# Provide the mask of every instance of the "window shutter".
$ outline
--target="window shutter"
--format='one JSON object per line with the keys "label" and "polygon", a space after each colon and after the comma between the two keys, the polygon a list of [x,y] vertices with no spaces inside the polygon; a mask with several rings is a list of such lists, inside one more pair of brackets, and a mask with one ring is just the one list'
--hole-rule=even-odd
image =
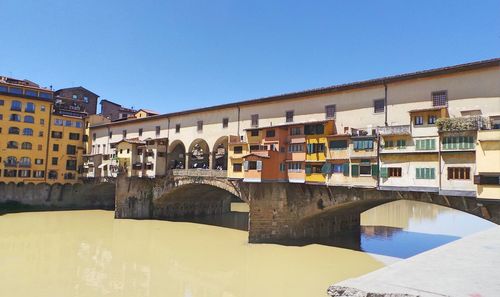
{"label": "window shutter", "polygon": [[249,161],[244,161],[243,166],[244,164],[244,171],[248,171],[249,169]]}
{"label": "window shutter", "polygon": [[416,177],[417,179],[421,179],[422,177],[421,172],[421,168],[416,168]]}
{"label": "window shutter", "polygon": [[372,177],[378,177],[379,171],[379,166],[377,164],[373,164],[371,165],[372,173]]}
{"label": "window shutter", "polygon": [[430,143],[430,147],[428,149],[434,150],[435,148],[435,139],[431,139],[429,141]]}
{"label": "window shutter", "polygon": [[256,161],[256,165],[257,171],[262,171],[262,161]]}
{"label": "window shutter", "polygon": [[352,176],[355,177],[359,176],[359,165],[356,164],[352,164],[351,166]]}
{"label": "window shutter", "polygon": [[321,172],[322,170],[322,174],[328,174],[332,173],[332,168],[331,163],[327,162],[322,166]]}
{"label": "window shutter", "polygon": [[435,168],[431,168],[430,170],[431,170],[430,174],[431,172],[431,177],[429,178],[434,179],[435,179]]}
{"label": "window shutter", "polygon": [[380,168],[380,177],[384,178],[388,178],[388,168]]}
{"label": "window shutter", "polygon": [[312,167],[310,165],[306,165],[305,170],[306,175],[311,175],[312,171]]}
{"label": "window shutter", "polygon": [[345,176],[349,176],[349,163],[344,163],[343,166],[343,175]]}
{"label": "window shutter", "polygon": [[419,150],[421,149],[421,140],[416,140],[416,149]]}
{"label": "window shutter", "polygon": [[464,147],[464,138],[465,137],[461,136],[459,138],[459,149],[463,149]]}

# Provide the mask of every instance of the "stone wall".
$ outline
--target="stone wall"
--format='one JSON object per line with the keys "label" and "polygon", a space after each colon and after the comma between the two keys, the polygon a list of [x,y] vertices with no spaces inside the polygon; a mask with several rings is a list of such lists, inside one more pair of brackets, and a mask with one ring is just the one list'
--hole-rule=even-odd
{"label": "stone wall", "polygon": [[21,207],[25,206],[28,208],[52,210],[51,209],[114,209],[115,183],[94,183],[92,182],[80,184],[65,184],[63,185],[58,183],[50,185],[45,183],[36,184],[30,183],[25,184],[7,183],[0,182],[0,203],[13,203]]}

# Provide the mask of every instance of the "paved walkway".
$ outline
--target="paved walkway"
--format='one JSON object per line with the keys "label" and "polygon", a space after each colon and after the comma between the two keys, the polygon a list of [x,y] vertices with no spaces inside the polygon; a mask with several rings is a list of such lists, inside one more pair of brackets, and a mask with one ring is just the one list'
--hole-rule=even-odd
{"label": "paved walkway", "polygon": [[[337,286],[353,288],[366,292],[384,294],[406,294],[420,296],[445,296],[500,297],[500,225],[487,230],[458,240],[437,248],[398,262],[358,278],[346,280],[329,288],[331,292]],[[360,294],[351,296],[364,296]]]}

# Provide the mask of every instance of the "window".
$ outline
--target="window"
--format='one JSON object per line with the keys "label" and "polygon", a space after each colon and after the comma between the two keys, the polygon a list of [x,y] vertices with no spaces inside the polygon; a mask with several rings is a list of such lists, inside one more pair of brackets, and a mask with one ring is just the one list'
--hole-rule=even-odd
{"label": "window", "polygon": [[248,161],[248,169],[251,170],[257,170],[257,161]]}
{"label": "window", "polygon": [[127,130],[122,130],[122,136],[124,140],[127,136]]}
{"label": "window", "polygon": [[329,144],[329,149],[332,150],[343,150],[347,149],[348,145],[347,140],[331,140]]}
{"label": "window", "polygon": [[75,122],[75,127],[78,128],[82,128],[82,122],[78,121]]}
{"label": "window", "polygon": [[80,138],[80,134],[78,133],[69,133],[69,139],[72,140],[79,140]]}
{"label": "window", "polygon": [[73,93],[72,98],[73,100],[77,100],[78,99],[78,95],[74,94]]}
{"label": "window", "polygon": [[156,136],[160,136],[161,128],[160,126],[156,126],[155,129],[155,134]]}
{"label": "window", "polygon": [[143,134],[143,129],[141,128],[139,128],[138,133],[139,136],[142,136]]}
{"label": "window", "polygon": [[280,162],[279,167],[280,172],[285,172],[286,170],[286,165],[285,163],[281,163]]}
{"label": "window", "polygon": [[19,170],[19,177],[23,177],[26,178],[31,176],[31,170]]}
{"label": "window", "polygon": [[27,112],[34,113],[35,111],[35,105],[34,103],[28,102],[25,108],[25,112]]}
{"label": "window", "polygon": [[40,111],[44,112],[46,109],[45,105],[41,105],[40,107]]}
{"label": "window", "polygon": [[234,163],[233,166],[233,172],[241,172],[242,170],[242,164],[240,163]]}
{"label": "window", "polygon": [[423,116],[415,116],[414,119],[414,125],[423,125],[424,119],[423,121]]}
{"label": "window", "polygon": [[304,134],[307,135],[319,135],[324,134],[324,125],[322,124],[311,124],[309,125],[305,125],[304,128]]}
{"label": "window", "polygon": [[254,137],[259,135],[259,130],[251,130],[250,133],[251,131],[251,136],[253,136]]}
{"label": "window", "polygon": [[302,168],[302,164],[299,162],[292,162],[288,163],[288,171],[293,172],[300,172]]}
{"label": "window", "polygon": [[38,165],[43,165],[43,159],[35,159],[35,164]]}
{"label": "window", "polygon": [[76,170],[77,161],[75,160],[67,160],[66,163],[66,170]]}
{"label": "window", "polygon": [[66,153],[69,155],[75,155],[76,153],[76,146],[74,145],[67,145],[67,149]]}
{"label": "window", "polygon": [[21,121],[21,117],[19,115],[15,114],[11,114],[9,118],[10,121],[20,122]]}
{"label": "window", "polygon": [[24,122],[27,123],[34,123],[34,117],[32,116],[25,116],[24,118]]}
{"label": "window", "polygon": [[[4,104],[4,100],[0,99],[0,106],[3,106]],[[2,91],[1,88],[0,91]],[[0,88],[2,87],[1,85]]]}
{"label": "window", "polygon": [[294,152],[303,152],[303,145],[301,144],[290,144],[288,147],[288,151],[293,153]]}
{"label": "window", "polygon": [[315,143],[313,144],[307,144],[307,152],[308,154],[315,153],[324,152],[325,148],[325,144],[323,143]]}
{"label": "window", "polygon": [[447,106],[447,92],[445,89],[444,91],[440,91],[432,92],[432,94],[431,94],[433,106]]}
{"label": "window", "polygon": [[40,92],[39,95],[41,98],[52,99],[52,95],[49,93]]}
{"label": "window", "polygon": [[419,150],[434,150],[435,148],[435,139],[419,139],[421,140],[416,140],[416,149]]}
{"label": "window", "polygon": [[83,96],[83,100],[86,104],[87,103],[89,102],[89,98],[87,96]]}
{"label": "window", "polygon": [[203,131],[203,121],[198,121],[197,124],[197,131]]}
{"label": "window", "polygon": [[500,176],[496,175],[475,175],[474,178],[474,184],[485,185],[500,185]]}
{"label": "window", "polygon": [[428,118],[428,124],[435,124],[437,119],[437,116],[433,115],[430,115]]}
{"label": "window", "polygon": [[33,90],[25,89],[25,95],[30,96],[36,97],[38,96],[38,92]]}
{"label": "window", "polygon": [[58,158],[57,157],[53,157],[51,161],[52,166],[53,165],[57,165],[58,163]]}
{"label": "window", "polygon": [[475,141],[473,136],[456,136],[452,137],[444,137],[443,140],[443,149],[445,150],[462,149],[474,149],[475,145]]}
{"label": "window", "polygon": [[470,167],[448,167],[448,180],[469,180],[470,178]]}
{"label": "window", "polygon": [[5,162],[5,165],[10,166],[16,166],[17,164],[17,158],[13,156],[8,156]]}
{"label": "window", "polygon": [[142,155],[143,154],[143,150],[141,149],[137,149],[137,155]]}
{"label": "window", "polygon": [[59,131],[52,131],[51,133],[51,137],[54,138],[58,139],[62,139],[63,135],[63,133]]}
{"label": "window", "polygon": [[7,148],[12,149],[18,149],[18,142],[14,141],[8,141],[7,144]]}
{"label": "window", "polygon": [[302,133],[301,128],[299,127],[293,127],[291,128],[290,129],[290,135],[301,135]]}
{"label": "window", "polygon": [[359,174],[362,175],[372,175],[372,167],[370,161],[371,160],[361,160],[360,164],[359,165]]}
{"label": "window", "polygon": [[110,130],[108,135],[110,139],[112,138],[113,134],[112,130],[111,132]]}
{"label": "window", "polygon": [[13,169],[15,170],[11,170],[5,169],[4,172],[4,177],[16,177],[17,175],[17,170]]}
{"label": "window", "polygon": [[344,164],[333,164],[333,173],[339,174],[344,172]]}
{"label": "window", "polygon": [[42,178],[44,177],[44,173],[46,173],[42,170],[36,170],[34,171],[33,172],[33,177],[36,178]]}
{"label": "window", "polygon": [[435,179],[435,168],[416,168],[416,179]]}
{"label": "window", "polygon": [[259,116],[258,114],[255,114],[251,115],[251,126],[254,127],[258,127],[259,125]]}
{"label": "window", "polygon": [[48,174],[48,178],[51,179],[57,179],[58,174],[57,171],[53,170],[50,170]]}
{"label": "window", "polygon": [[222,128],[227,128],[228,126],[229,118],[223,118],[222,123]]}
{"label": "window", "polygon": [[40,125],[44,126],[43,125],[45,124],[45,120],[44,119],[40,119]]}
{"label": "window", "polygon": [[305,167],[305,171],[306,175],[317,174],[322,174],[322,165],[315,165],[307,164]]}
{"label": "window", "polygon": [[72,126],[72,121],[68,120],[65,120],[64,123],[65,126],[70,127]]}
{"label": "window", "polygon": [[406,148],[406,140],[404,139],[398,139],[396,143],[398,149],[402,149]]}
{"label": "window", "polygon": [[9,134],[19,135],[20,133],[20,129],[16,127],[9,127],[8,131],[8,135]]}
{"label": "window", "polygon": [[53,151],[59,151],[59,144],[53,144]]}
{"label": "window", "polygon": [[19,166],[23,167],[27,167],[31,166],[31,159],[28,157],[21,157],[19,161]]}
{"label": "window", "polygon": [[390,167],[385,169],[389,172],[387,173],[388,177],[401,177],[402,175],[402,168],[400,167]]}
{"label": "window", "polygon": [[266,137],[275,137],[275,130],[273,129],[271,130],[266,130]]}
{"label": "window", "polygon": [[394,148],[394,141],[392,140],[385,140],[384,144],[384,148]]}
{"label": "window", "polygon": [[234,149],[234,154],[241,154],[242,152],[243,147],[241,146],[235,146]]}
{"label": "window", "polygon": [[57,126],[62,126],[63,124],[63,120],[61,119],[55,119],[54,121],[54,125]]}
{"label": "window", "polygon": [[374,100],[374,113],[381,113],[385,111],[385,99],[376,99],[378,100]]}
{"label": "window", "polygon": [[26,150],[32,150],[32,143],[28,142],[23,142],[21,146],[21,149]]}
{"label": "window", "polygon": [[3,116],[4,115],[0,114],[0,120],[3,120]]}
{"label": "window", "polygon": [[336,112],[336,105],[327,105],[329,106],[325,106],[325,114],[327,119],[331,119],[335,118]]}
{"label": "window", "polygon": [[374,145],[374,143],[373,139],[368,139],[370,140],[353,140],[353,146],[354,150],[372,150]]}
{"label": "window", "polygon": [[180,133],[181,125],[180,124],[176,124],[175,129],[175,133]]}
{"label": "window", "polygon": [[18,101],[14,100],[13,102],[12,100],[11,106],[11,110],[16,111],[21,111],[22,107],[22,105],[20,101]]}
{"label": "window", "polygon": [[286,120],[287,124],[289,122],[293,122],[294,113],[293,109],[292,111],[286,111]]}
{"label": "window", "polygon": [[37,144],[37,147],[38,151],[42,151],[43,147],[40,143],[38,146]]}

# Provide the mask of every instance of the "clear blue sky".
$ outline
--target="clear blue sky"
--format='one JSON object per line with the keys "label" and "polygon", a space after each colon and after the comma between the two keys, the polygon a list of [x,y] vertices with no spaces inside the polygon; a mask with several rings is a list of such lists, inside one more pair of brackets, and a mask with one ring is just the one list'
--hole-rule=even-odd
{"label": "clear blue sky", "polygon": [[43,85],[58,88],[82,85],[106,99],[115,100],[126,106],[150,108],[164,113],[355,81],[496,57],[500,57],[500,0],[472,1],[451,0],[387,1],[275,1],[267,0],[239,1],[235,0],[189,1],[71,0],[0,0],[0,74],[33,80]]}

